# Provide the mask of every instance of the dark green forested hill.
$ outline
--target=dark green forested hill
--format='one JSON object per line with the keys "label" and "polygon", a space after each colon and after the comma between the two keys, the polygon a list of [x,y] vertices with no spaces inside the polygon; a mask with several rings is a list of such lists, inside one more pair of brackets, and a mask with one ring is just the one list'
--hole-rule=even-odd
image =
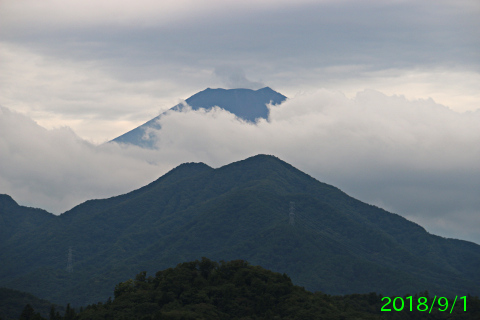
{"label": "dark green forested hill", "polygon": [[[50,320],[70,320],[139,319],[143,320],[168,319],[196,320],[201,319],[215,320],[256,319],[378,319],[403,319],[407,320],[422,319],[480,319],[480,300],[476,297],[441,298],[435,305],[436,298],[425,292],[409,297],[383,297],[375,293],[332,296],[320,292],[312,293],[299,286],[295,286],[287,275],[273,272],[258,266],[251,266],[246,261],[238,260],[217,263],[206,258],[194,261],[182,263],[173,268],[157,272],[153,278],[142,271],[133,279],[115,285],[113,299],[88,306],[78,312],[67,306],[63,317],[50,315]],[[26,320],[32,319],[41,320],[28,305],[22,314]],[[430,311],[425,303],[432,304]],[[396,301],[394,306],[390,300]],[[412,306],[407,302],[411,300]]]}
{"label": "dark green forested hill", "polygon": [[51,311],[53,306],[54,313],[58,312],[62,315],[65,311],[63,307],[55,306],[50,302],[36,297],[31,294],[10,289],[4,288],[0,288],[0,319],[5,320],[18,319],[24,309],[26,305],[30,305],[34,311],[44,317],[48,317]]}
{"label": "dark green forested hill", "polygon": [[[86,305],[107,299],[113,286],[124,279],[132,278],[141,269],[150,273],[205,256],[217,261],[242,259],[275,271],[288,274],[294,283],[310,290],[338,294],[378,292],[387,295],[403,295],[428,290],[434,295],[480,295],[480,246],[469,242],[442,238],[428,233],[420,226],[401,217],[352,198],[335,187],[320,182],[273,156],[259,155],[215,169],[197,162],[181,165],[147,186],[124,195],[100,200],[90,200],[57,217],[47,215],[26,234],[19,228],[0,244],[0,270],[0,285],[26,291],[60,304]],[[11,209],[0,211],[0,217],[24,214],[29,209],[12,204]],[[68,254],[71,247],[71,272],[67,272]],[[294,217],[290,217],[290,207],[294,207]]]}
{"label": "dark green forested hill", "polygon": [[[293,285],[291,279],[285,274],[276,273],[258,266],[251,266],[248,262],[241,260],[218,263],[205,258],[195,261],[182,263],[173,268],[157,272],[155,277],[147,277],[146,272],[141,272],[132,280],[120,283],[115,287],[113,300],[90,306],[77,316],[79,320],[123,319],[270,319],[389,319],[480,319],[480,300],[476,297],[465,297],[466,310],[461,302],[449,312],[442,311],[447,303],[442,299],[443,307],[437,306],[430,311],[417,311],[417,301],[412,306],[411,312],[408,305],[396,313],[391,304],[386,305],[386,299],[375,293],[333,296],[318,292],[314,294],[301,287]],[[415,302],[420,297],[425,297],[426,301],[434,301],[427,292],[412,297]],[[452,306],[453,298],[447,302]],[[402,305],[398,302],[397,309]]]}
{"label": "dark green forested hill", "polygon": [[44,210],[19,206],[9,195],[0,194],[0,243],[5,243],[15,237],[20,238],[24,235],[29,233],[45,224],[47,224],[53,221],[55,217],[54,215]]}

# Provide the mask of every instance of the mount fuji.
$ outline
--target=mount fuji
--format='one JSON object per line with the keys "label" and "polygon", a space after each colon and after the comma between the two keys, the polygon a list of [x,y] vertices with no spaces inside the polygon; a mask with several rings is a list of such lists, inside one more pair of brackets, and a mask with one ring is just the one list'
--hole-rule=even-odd
{"label": "mount fuji", "polygon": [[[268,104],[277,105],[286,100],[285,96],[275,91],[268,87],[256,90],[246,89],[213,89],[209,88],[197,93],[185,100],[185,101],[193,110],[197,110],[201,108],[208,110],[217,106],[236,115],[237,117],[246,121],[253,122],[259,118],[267,119],[269,113]],[[162,129],[158,121],[163,116],[167,113],[165,112],[141,125],[110,141],[122,144],[129,144],[151,149],[155,149],[155,134],[149,129]],[[178,104],[169,110],[182,111],[185,104]]]}

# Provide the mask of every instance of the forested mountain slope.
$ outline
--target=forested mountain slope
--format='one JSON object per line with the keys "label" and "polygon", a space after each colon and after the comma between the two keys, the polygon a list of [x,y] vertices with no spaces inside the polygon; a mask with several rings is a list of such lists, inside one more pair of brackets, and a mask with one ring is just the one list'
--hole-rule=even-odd
{"label": "forested mountain slope", "polygon": [[[334,187],[320,182],[273,156],[259,155],[215,169],[201,163],[182,164],[149,185],[124,195],[100,200],[90,200],[57,217],[46,214],[42,221],[27,233],[18,230],[1,243],[0,285],[29,292],[63,305],[69,302],[77,306],[106,300],[117,283],[132,277],[141,269],[151,273],[187,261],[207,257],[216,261],[242,259],[275,271],[288,274],[294,283],[313,291],[337,294],[377,292],[386,295],[403,295],[428,290],[433,294],[450,295],[480,295],[480,246],[466,241],[447,239],[429,234],[422,227],[399,216],[356,200]],[[29,209],[14,204],[16,214],[26,214]],[[67,272],[68,252],[71,247],[71,272]],[[11,209],[0,211],[1,217],[13,215]],[[290,206],[294,206],[294,217],[290,217]]]}

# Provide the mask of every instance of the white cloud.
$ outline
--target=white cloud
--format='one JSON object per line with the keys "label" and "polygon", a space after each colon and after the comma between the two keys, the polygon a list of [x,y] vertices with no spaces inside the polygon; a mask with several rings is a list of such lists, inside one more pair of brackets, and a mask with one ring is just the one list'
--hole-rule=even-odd
{"label": "white cloud", "polygon": [[174,99],[165,97],[166,93],[178,92],[177,85],[167,80],[158,79],[129,82],[116,78],[104,70],[106,66],[99,61],[78,61],[67,59],[55,59],[51,57],[28,51],[23,48],[6,43],[1,43],[0,50],[1,69],[0,76],[0,104],[9,108],[26,114],[46,128],[53,128],[61,126],[68,126],[74,129],[79,135],[99,143],[109,140],[141,124],[147,120],[156,116],[163,110],[170,108],[177,101],[178,97]]}
{"label": "white cloud", "polygon": [[87,199],[111,196],[129,191],[146,184],[182,162],[200,161],[216,167],[260,153],[273,154],[322,181],[337,186],[349,194],[366,202],[375,204],[419,222],[431,232],[480,242],[478,219],[480,180],[480,125],[480,112],[457,113],[431,100],[409,100],[401,96],[387,96],[376,91],[369,90],[358,93],[354,98],[348,98],[344,94],[323,89],[313,93],[300,95],[272,108],[270,118],[253,124],[244,122],[230,113],[218,108],[194,111],[188,108],[181,112],[171,111],[160,119],[162,128],[158,133],[157,150],[149,150],[112,144],[96,147],[80,139],[68,128],[46,130],[24,116],[2,107],[0,117],[0,192],[9,194],[22,204],[40,207],[59,213]]}
{"label": "white cloud", "polygon": [[[162,128],[158,133],[158,147],[161,154],[196,161],[202,161],[214,166],[218,166],[259,153],[274,154],[323,181],[338,186],[346,192],[367,202],[377,204],[419,222],[432,232],[480,241],[476,216],[480,210],[480,203],[476,190],[480,190],[480,145],[480,112],[460,114],[430,100],[409,100],[401,96],[388,96],[373,90],[360,92],[352,100],[337,92],[321,90],[316,93],[301,95],[287,101],[280,106],[271,107],[271,115],[268,121],[260,121],[255,125],[245,123],[226,111],[220,109],[192,111],[181,113],[173,112],[159,120]],[[448,232],[444,225],[447,221],[451,227]]]}
{"label": "white cloud", "polygon": [[[313,94],[300,95],[287,101],[280,106],[272,106],[269,121],[261,121],[254,126],[246,124],[229,113],[221,109],[194,111],[182,113],[171,112],[159,120],[162,128],[159,132],[158,148],[167,150],[173,147],[197,154],[196,150],[203,150],[207,153],[214,154],[216,159],[222,158],[221,148],[216,151],[215,145],[246,150],[246,152],[261,152],[263,148],[275,149],[282,152],[295,149],[314,152],[327,153],[319,159],[327,159],[330,167],[334,162],[345,170],[344,165],[353,161],[343,156],[353,153],[356,162],[363,161],[368,162],[377,161],[387,167],[409,167],[415,166],[430,171],[447,170],[464,166],[471,168],[479,157],[480,148],[474,143],[480,139],[480,131],[477,127],[480,112],[460,114],[430,100],[421,100],[411,101],[401,96],[387,96],[372,89],[358,93],[354,99],[347,98],[342,93],[323,90]],[[337,150],[341,152],[328,152]]]}
{"label": "white cloud", "polygon": [[0,193],[7,193],[14,197],[19,204],[43,208],[58,214],[88,199],[106,197],[120,194],[142,186],[152,181],[172,166],[163,167],[162,162],[156,165],[150,164],[144,160],[156,160],[148,158],[148,152],[139,148],[131,148],[129,152],[135,153],[135,157],[115,145],[111,145],[104,148],[98,148],[79,138],[68,127],[46,130],[27,117],[0,106],[0,161],[2,165],[0,169]]}
{"label": "white cloud", "polygon": [[367,87],[372,88],[391,95],[402,93],[409,99],[430,98],[456,111],[462,112],[480,109],[480,93],[477,89],[480,84],[480,73],[470,70],[465,70],[461,68],[444,68],[438,67],[433,69],[424,68],[404,69],[406,70],[394,69],[387,69],[376,71],[367,71],[361,72],[345,81],[332,81],[337,83],[330,86],[334,87],[338,85],[338,89],[346,92],[355,93]]}
{"label": "white cloud", "polygon": [[0,105],[25,113],[44,127],[51,128],[67,125],[83,138],[99,143],[113,138],[135,127],[206,87],[227,86],[258,87],[264,83],[291,97],[300,91],[323,87],[344,92],[348,97],[365,88],[373,88],[388,94],[404,94],[408,99],[430,98],[457,111],[477,110],[480,106],[479,82],[479,61],[475,53],[479,51],[480,28],[478,14],[480,6],[470,1],[390,1],[370,0],[362,1],[252,1],[190,1],[111,1],[5,0],[0,3]]}
{"label": "white cloud", "polygon": [[[49,130],[14,112],[2,110],[0,146],[0,192],[10,193],[21,203],[43,207],[58,213],[88,198],[112,195],[130,190],[152,180],[172,167],[186,161],[201,161],[217,166],[258,153],[275,154],[324,181],[338,186],[353,195],[408,216],[435,231],[445,232],[451,224],[453,234],[479,240],[477,228],[479,177],[479,77],[480,2],[467,0],[385,1],[381,0],[259,1],[182,0],[178,1],[129,0],[115,1],[3,0],[0,5],[0,105],[25,114]],[[272,108],[271,118],[254,125],[242,122],[221,110],[173,113],[163,119],[158,152],[107,145],[98,149],[75,135],[98,143],[111,139],[150,119],[196,92],[221,83],[215,76],[215,68],[229,86],[256,86],[262,84],[246,78],[259,80],[292,98],[282,106]],[[296,94],[303,90],[312,91],[318,88],[342,91],[346,95],[325,90],[310,94]],[[359,92],[365,88],[373,88],[390,95],[405,95],[388,97],[373,91]],[[238,66],[237,70],[221,73],[222,66]],[[459,114],[437,104],[461,111],[473,111]]]}
{"label": "white cloud", "polygon": [[[178,103],[179,98],[185,99],[194,93],[215,83],[214,74],[223,81],[218,86],[259,88],[265,85],[261,82],[248,80],[242,68],[225,65],[218,67],[212,74],[212,69],[181,67],[177,62],[167,66],[152,64],[144,67],[156,74],[173,74],[168,78],[148,76],[143,79],[132,79],[142,73],[143,67],[134,66],[129,69],[116,69],[112,72],[110,62],[99,60],[86,61],[56,58],[36,52],[31,52],[20,46],[2,42],[0,48],[0,105],[24,113],[46,128],[69,126],[82,138],[98,143],[110,140],[149,120]],[[344,92],[350,97],[365,87],[375,88],[388,94],[404,93],[408,99],[432,97],[436,101],[459,111],[475,110],[479,108],[480,94],[476,89],[480,80],[480,73],[464,70],[395,70],[369,71],[367,66],[349,65],[297,71],[291,70],[277,71],[268,84],[288,96],[294,96],[299,90],[323,87]],[[266,70],[249,68],[254,78],[261,79]]]}

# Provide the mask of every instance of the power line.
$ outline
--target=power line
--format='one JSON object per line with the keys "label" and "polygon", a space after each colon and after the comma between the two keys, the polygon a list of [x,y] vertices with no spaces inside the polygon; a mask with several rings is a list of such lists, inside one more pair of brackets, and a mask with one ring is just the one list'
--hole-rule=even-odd
{"label": "power line", "polygon": [[68,273],[72,273],[73,271],[73,256],[72,247],[69,247],[68,254],[67,262],[67,266],[66,269]]}
{"label": "power line", "polygon": [[289,219],[289,224],[293,226],[295,225],[295,202],[291,201],[290,200],[290,204]]}

